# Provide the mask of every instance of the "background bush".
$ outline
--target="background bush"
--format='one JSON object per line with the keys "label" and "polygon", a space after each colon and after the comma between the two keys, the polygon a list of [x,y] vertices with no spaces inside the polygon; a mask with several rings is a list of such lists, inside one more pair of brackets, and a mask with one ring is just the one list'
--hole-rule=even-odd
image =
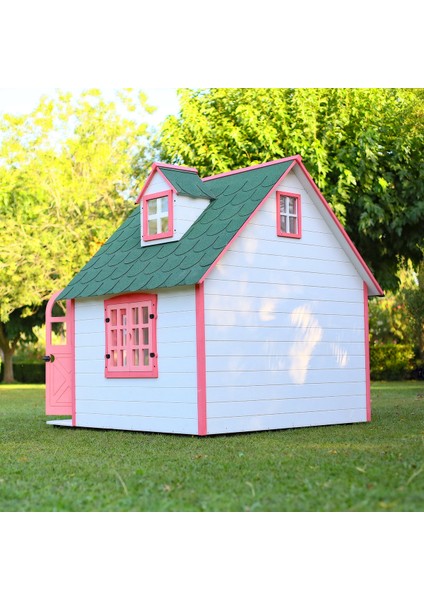
{"label": "background bush", "polygon": [[415,366],[414,357],[414,350],[412,344],[393,344],[388,343],[380,344],[370,345],[370,371],[372,380],[396,380],[409,378]]}
{"label": "background bush", "polygon": [[[14,363],[14,374],[15,380],[21,383],[45,383],[45,363],[42,361],[18,361]],[[1,362],[0,369],[0,381],[2,378],[4,365]]]}

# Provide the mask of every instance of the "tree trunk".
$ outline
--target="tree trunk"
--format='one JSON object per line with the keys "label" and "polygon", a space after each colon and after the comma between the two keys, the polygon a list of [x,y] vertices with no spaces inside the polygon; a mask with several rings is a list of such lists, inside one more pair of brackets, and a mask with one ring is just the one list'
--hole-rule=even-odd
{"label": "tree trunk", "polygon": [[3,383],[14,383],[13,364],[13,356],[16,349],[17,344],[17,340],[10,341],[7,337],[6,329],[4,323],[0,322],[0,347],[2,351],[4,372],[3,373]]}
{"label": "tree trunk", "polygon": [[4,358],[4,366],[3,379],[3,383],[14,383],[13,364],[13,351],[9,349],[7,350],[3,350]]}

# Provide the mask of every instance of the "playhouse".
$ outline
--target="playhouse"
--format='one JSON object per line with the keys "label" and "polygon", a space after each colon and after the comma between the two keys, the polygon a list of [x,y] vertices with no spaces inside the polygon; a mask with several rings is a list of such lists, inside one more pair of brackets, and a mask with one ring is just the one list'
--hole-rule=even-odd
{"label": "playhouse", "polygon": [[[358,422],[371,420],[368,329],[368,297],[384,293],[322,195],[298,155],[201,179],[194,168],[155,163],[137,200],[135,210],[64,289],[53,296],[47,306],[46,414],[71,416],[67,419],[47,421],[54,425],[202,435]],[[52,330],[66,327],[66,336],[53,345]],[[66,301],[66,314],[54,312],[57,301]]]}

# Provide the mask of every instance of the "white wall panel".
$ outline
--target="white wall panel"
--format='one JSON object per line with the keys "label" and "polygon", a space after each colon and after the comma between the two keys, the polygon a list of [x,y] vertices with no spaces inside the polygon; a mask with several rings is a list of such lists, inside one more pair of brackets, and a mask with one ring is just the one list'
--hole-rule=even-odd
{"label": "white wall panel", "polygon": [[[173,431],[183,433],[197,433],[197,373],[195,327],[196,322],[194,288],[184,287],[173,291],[158,290],[157,348],[159,378],[120,378],[106,379],[104,373],[105,336],[104,327],[104,300],[76,300],[76,398],[77,426],[104,427],[151,431]],[[175,418],[175,422],[171,426],[170,421]]]}
{"label": "white wall panel", "polygon": [[276,201],[274,192],[230,247],[205,282],[208,427],[208,433],[218,433],[360,421],[366,420],[363,283],[352,263],[323,219],[315,204],[294,173],[290,173],[279,189],[302,194],[302,239],[296,239],[276,236]]}

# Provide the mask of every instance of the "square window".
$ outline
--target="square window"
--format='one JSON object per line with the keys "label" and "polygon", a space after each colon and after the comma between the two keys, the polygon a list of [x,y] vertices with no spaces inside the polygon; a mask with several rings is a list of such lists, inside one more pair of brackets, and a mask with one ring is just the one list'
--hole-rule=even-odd
{"label": "square window", "polygon": [[277,235],[282,237],[301,238],[301,199],[300,195],[286,192],[281,192],[277,191]]}

